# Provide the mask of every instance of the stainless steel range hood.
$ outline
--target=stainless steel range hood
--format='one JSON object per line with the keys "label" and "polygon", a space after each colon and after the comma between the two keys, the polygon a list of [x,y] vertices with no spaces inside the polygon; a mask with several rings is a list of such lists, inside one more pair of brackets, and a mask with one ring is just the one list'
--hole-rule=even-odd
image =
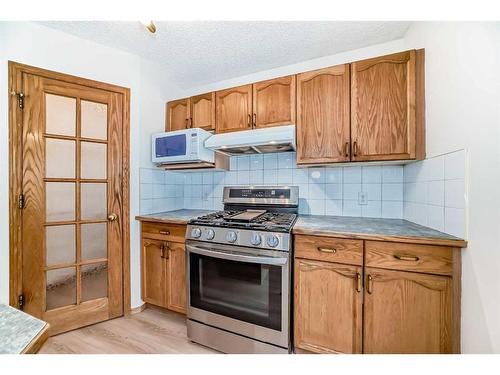
{"label": "stainless steel range hood", "polygon": [[284,152],[293,151],[296,149],[295,130],[295,125],[287,125],[268,128],[243,131],[239,131],[213,135],[205,141],[205,147],[214,151],[230,155],[238,155],[251,154]]}

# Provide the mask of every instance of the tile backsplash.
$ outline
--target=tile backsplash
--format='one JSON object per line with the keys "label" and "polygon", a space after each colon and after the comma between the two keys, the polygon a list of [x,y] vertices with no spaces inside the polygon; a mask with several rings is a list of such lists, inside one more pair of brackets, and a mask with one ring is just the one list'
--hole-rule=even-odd
{"label": "tile backsplash", "polygon": [[140,171],[140,213],[145,214],[182,209],[184,204],[183,197],[184,174],[155,169],[141,168]]}

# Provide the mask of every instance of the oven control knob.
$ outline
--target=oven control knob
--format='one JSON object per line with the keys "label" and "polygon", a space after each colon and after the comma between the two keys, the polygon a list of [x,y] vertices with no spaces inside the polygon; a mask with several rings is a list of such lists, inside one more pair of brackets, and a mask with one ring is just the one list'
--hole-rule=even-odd
{"label": "oven control knob", "polygon": [[206,237],[209,241],[210,240],[214,239],[215,235],[215,231],[212,229],[208,229],[206,232]]}
{"label": "oven control knob", "polygon": [[199,238],[201,235],[201,229],[199,228],[193,228],[191,231],[191,237],[195,238]]}
{"label": "oven control knob", "polygon": [[279,240],[277,236],[272,234],[267,237],[267,245],[274,248],[275,247],[279,244]]}
{"label": "oven control knob", "polygon": [[226,236],[226,240],[229,242],[233,243],[237,240],[237,236],[236,232],[232,231],[229,231]]}
{"label": "oven control knob", "polygon": [[262,240],[261,235],[257,233],[252,233],[251,240],[251,244],[255,246],[257,246],[261,244]]}

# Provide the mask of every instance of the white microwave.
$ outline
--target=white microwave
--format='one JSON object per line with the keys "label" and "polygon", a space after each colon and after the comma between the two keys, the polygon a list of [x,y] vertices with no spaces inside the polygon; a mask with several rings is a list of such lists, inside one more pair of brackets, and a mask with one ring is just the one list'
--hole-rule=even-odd
{"label": "white microwave", "polygon": [[158,164],[190,163],[205,162],[214,163],[214,152],[204,147],[204,143],[212,134],[200,128],[189,129],[153,134],[152,139],[152,162]]}

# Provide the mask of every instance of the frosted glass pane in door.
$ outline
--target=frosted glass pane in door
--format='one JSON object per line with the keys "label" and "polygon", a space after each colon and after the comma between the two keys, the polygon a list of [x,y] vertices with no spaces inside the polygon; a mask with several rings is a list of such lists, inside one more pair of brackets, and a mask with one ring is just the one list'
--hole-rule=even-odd
{"label": "frosted glass pane in door", "polygon": [[45,186],[46,188],[46,221],[71,221],[75,220],[75,183],[69,182],[46,182]]}
{"label": "frosted glass pane in door", "polygon": [[59,225],[55,226],[48,226],[45,228],[46,250],[46,265],[50,266],[58,264],[63,264],[74,263],[76,258],[75,227],[75,225]]}
{"label": "frosted glass pane in door", "polygon": [[82,265],[80,269],[81,281],[81,302],[108,296],[108,268],[107,263],[98,263],[94,264]]}
{"label": "frosted glass pane in door", "polygon": [[91,224],[81,224],[81,256],[82,260],[89,260],[107,257],[107,223],[95,223]]}
{"label": "frosted glass pane in door", "polygon": [[49,310],[64,306],[76,304],[76,270],[75,266],[70,268],[65,268],[46,271],[46,310]]}
{"label": "frosted glass pane in door", "polygon": [[106,219],[107,215],[107,183],[81,183],[81,220],[97,220]]}
{"label": "frosted glass pane in door", "polygon": [[99,103],[92,102],[81,100],[81,136],[84,138],[89,138],[107,140],[107,105]]}
{"label": "frosted glass pane in door", "polygon": [[75,141],[47,138],[45,139],[46,155],[46,177],[51,178],[75,178]]}
{"label": "frosted glass pane in door", "polygon": [[75,136],[76,122],[76,99],[50,94],[45,94],[46,133],[53,134],[71,136]]}
{"label": "frosted glass pane in door", "polygon": [[101,143],[81,142],[81,178],[88,179],[106,179],[107,163],[107,145]]}

